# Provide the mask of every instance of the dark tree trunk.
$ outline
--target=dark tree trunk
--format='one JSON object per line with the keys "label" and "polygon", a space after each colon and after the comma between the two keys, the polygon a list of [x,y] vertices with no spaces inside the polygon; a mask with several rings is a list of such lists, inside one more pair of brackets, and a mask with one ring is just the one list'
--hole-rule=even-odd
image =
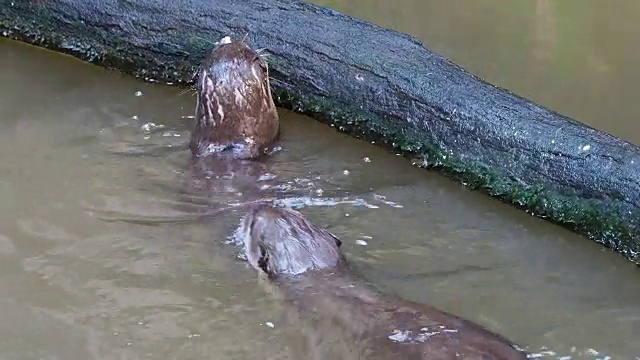
{"label": "dark tree trunk", "polygon": [[485,82],[428,49],[411,37],[375,26],[322,7],[291,0],[200,0],[178,1],[137,0],[0,0],[0,34],[73,55],[78,58],[144,78],[173,83],[187,83],[200,61],[218,39],[226,35],[242,39],[246,34],[252,47],[268,49],[274,91],[279,105],[300,111],[356,136],[371,140],[411,157],[417,165],[437,168],[459,181],[570,228],[621,253],[633,262],[640,264],[640,148],[609,135],[593,129]]}

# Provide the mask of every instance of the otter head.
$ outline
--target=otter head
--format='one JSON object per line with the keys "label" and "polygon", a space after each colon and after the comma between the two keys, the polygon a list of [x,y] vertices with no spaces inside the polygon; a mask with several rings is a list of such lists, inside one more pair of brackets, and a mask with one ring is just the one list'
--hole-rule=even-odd
{"label": "otter head", "polygon": [[197,76],[196,84],[197,100],[195,116],[195,127],[192,134],[190,148],[193,155],[199,157],[216,154],[238,158],[255,158],[263,155],[268,146],[277,138],[279,131],[279,117],[271,94],[267,64],[261,56],[243,41],[232,41],[230,37],[225,37],[218,42],[212,51],[201,64]]}
{"label": "otter head", "polygon": [[271,277],[282,275],[298,275],[315,270],[331,270],[343,265],[344,260],[340,251],[341,241],[331,233],[312,224],[299,212],[291,209],[275,208],[268,205],[260,205],[251,210],[243,219],[235,235],[237,240],[244,244],[244,252],[251,266],[260,271],[264,272]]}

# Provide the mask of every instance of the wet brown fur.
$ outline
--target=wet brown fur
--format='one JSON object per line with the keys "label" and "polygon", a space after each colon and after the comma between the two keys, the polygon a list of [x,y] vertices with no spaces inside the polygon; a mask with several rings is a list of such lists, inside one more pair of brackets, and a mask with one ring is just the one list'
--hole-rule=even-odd
{"label": "wet brown fur", "polygon": [[302,313],[310,315],[316,322],[314,328],[316,332],[322,329],[333,338],[344,333],[350,340],[339,357],[359,359],[443,359],[504,360],[526,359],[526,355],[515,348],[509,340],[478,325],[430,306],[380,294],[352,277],[347,263],[340,250],[341,242],[335,235],[312,224],[298,211],[259,204],[244,216],[235,234],[236,241],[244,246],[245,255],[253,267],[267,276],[267,281],[285,294],[284,298]]}
{"label": "wet brown fur", "polygon": [[212,155],[242,159],[253,159],[262,156],[279,136],[279,117],[271,94],[267,64],[258,52],[249,47],[245,41],[232,41],[225,37],[214,49],[201,64],[196,81],[196,93],[197,101],[194,128],[189,146],[193,156],[202,157]]}

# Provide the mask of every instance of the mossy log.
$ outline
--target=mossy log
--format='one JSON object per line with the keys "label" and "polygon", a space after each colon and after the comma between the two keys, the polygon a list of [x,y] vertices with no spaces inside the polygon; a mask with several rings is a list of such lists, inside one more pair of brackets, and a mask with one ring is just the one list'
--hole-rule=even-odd
{"label": "mossy log", "polygon": [[344,131],[404,154],[417,165],[437,169],[458,181],[520,207],[533,214],[561,224],[622,254],[640,265],[640,151],[638,147],[561,115],[484,81],[428,49],[412,37],[364,22],[323,7],[292,0],[199,0],[177,1],[135,0],[0,0],[0,33],[5,36],[73,55],[83,60],[140,77],[173,84],[188,83],[199,63],[220,37],[247,38],[253,47],[266,49],[278,105],[304,113]]}

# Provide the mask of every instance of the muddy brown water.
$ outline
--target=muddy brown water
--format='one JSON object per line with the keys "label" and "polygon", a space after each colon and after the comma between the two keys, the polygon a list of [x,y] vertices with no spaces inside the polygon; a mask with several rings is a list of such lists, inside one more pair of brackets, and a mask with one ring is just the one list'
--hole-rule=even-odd
{"label": "muddy brown water", "polygon": [[[248,359],[305,359],[304,341],[293,326],[285,326],[278,302],[259,285],[255,272],[235,257],[237,250],[223,243],[243,212],[231,210],[206,220],[194,217],[212,205],[207,197],[180,197],[177,185],[189,156],[186,149],[195,99],[179,89],[146,83],[57,54],[0,39],[0,154],[0,355],[0,359]],[[287,202],[301,205],[305,215],[343,238],[345,253],[367,279],[383,291],[449,310],[501,333],[546,359],[634,359],[640,352],[640,271],[621,257],[567,231],[464,188],[367,143],[354,140],[312,120],[283,111],[282,151],[270,161],[276,181],[292,190]],[[232,194],[215,200],[233,201]]]}

